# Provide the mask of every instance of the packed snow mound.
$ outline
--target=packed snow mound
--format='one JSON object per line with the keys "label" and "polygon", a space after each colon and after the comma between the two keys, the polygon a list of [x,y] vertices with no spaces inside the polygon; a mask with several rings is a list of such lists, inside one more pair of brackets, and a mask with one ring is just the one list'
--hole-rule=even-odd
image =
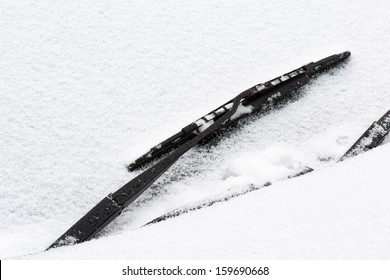
{"label": "packed snow mound", "polygon": [[279,182],[235,199],[193,212],[156,224],[130,231],[123,231],[119,234],[111,234],[96,240],[27,257],[32,258],[67,258],[98,259],[102,258],[125,259],[163,259],[167,258],[206,259],[390,259],[390,204],[388,203],[390,174],[390,161],[387,160],[390,154],[390,145],[386,145],[332,166],[300,177]]}
{"label": "packed snow mound", "polygon": [[232,159],[226,168],[223,179],[232,181],[233,180],[239,182],[245,181],[246,184],[260,184],[273,181],[287,178],[289,176],[293,175],[301,169],[305,160],[305,156],[301,153],[289,149],[285,147],[271,147],[261,151],[256,151],[252,153],[238,156],[236,159]]}

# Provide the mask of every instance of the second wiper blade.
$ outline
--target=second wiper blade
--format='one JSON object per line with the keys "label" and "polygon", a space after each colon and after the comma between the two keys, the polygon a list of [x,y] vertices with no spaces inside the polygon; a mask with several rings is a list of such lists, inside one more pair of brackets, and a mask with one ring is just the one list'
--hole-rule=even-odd
{"label": "second wiper blade", "polygon": [[346,159],[357,155],[361,153],[372,149],[380,145],[384,140],[390,131],[390,110],[379,119],[379,120],[374,122],[361,136],[351,147],[338,161],[342,161]]}
{"label": "second wiper blade", "polygon": [[[270,108],[277,103],[290,97],[295,91],[308,83],[310,78],[342,62],[350,56],[350,52],[348,51],[342,53],[330,56],[314,63],[310,63],[271,80],[254,86],[246,90],[250,94],[241,100],[236,113],[219,127],[218,130],[231,125],[239,120],[244,118],[256,112],[264,111]],[[224,104],[183,128],[177,133],[153,147],[146,153],[128,165],[128,171],[134,171],[150,163],[155,159],[164,155],[179,147],[194,137],[221,117],[232,107],[233,99]]]}

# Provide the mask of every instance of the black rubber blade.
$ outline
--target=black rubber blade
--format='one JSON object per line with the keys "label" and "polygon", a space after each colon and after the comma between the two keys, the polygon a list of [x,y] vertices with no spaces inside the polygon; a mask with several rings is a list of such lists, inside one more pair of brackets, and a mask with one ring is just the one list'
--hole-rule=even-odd
{"label": "black rubber blade", "polygon": [[342,161],[346,159],[357,155],[363,152],[367,151],[376,147],[380,145],[388,134],[390,130],[390,111],[386,112],[380,119],[372,124],[362,135],[351,147],[340,159],[339,161]]}

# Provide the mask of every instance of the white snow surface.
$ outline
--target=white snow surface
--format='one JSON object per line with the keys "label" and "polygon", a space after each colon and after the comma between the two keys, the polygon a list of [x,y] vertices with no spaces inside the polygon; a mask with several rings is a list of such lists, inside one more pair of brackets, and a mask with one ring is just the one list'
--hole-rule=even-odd
{"label": "white snow surface", "polygon": [[[0,4],[0,79],[0,258],[87,259],[91,258],[160,259],[234,259],[388,259],[390,255],[390,205],[389,140],[377,149],[336,164],[337,160],[371,123],[389,110],[390,34],[390,1],[347,0],[333,1],[215,1],[94,1],[2,0]],[[271,79],[308,63],[345,50],[353,52],[349,62],[321,76],[307,86],[298,100],[261,117],[253,118],[212,145],[193,148],[116,220],[94,240],[78,245],[42,252],[57,238],[100,200],[140,173],[127,173],[125,166],[153,146],[251,86]],[[157,224],[141,227],[145,223],[169,210],[252,184],[261,185],[270,180],[272,185],[231,200]],[[286,178],[302,166],[310,166],[317,171],[294,179]]]}

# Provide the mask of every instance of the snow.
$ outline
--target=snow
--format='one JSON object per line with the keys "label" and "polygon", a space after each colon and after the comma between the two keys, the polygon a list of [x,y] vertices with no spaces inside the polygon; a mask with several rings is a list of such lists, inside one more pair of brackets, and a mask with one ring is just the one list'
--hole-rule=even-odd
{"label": "snow", "polygon": [[[388,168],[389,141],[381,147],[341,163],[334,163],[369,126],[389,109],[390,97],[388,90],[390,27],[388,16],[389,1],[348,0],[334,1],[196,1],[192,2],[164,1],[69,1],[62,3],[51,1],[17,1],[3,0],[0,4],[0,203],[0,258],[246,258],[342,258],[389,258],[390,214],[386,198],[390,197]],[[306,86],[299,99],[260,117],[253,117],[219,141],[191,150],[96,239],[84,244],[43,252],[59,236],[107,194],[114,191],[140,172],[127,173],[126,165],[155,145],[251,86],[274,78],[303,65],[346,50],[352,53],[348,63],[321,76]],[[140,227],[145,223],[170,210],[253,183],[261,184],[265,181],[273,181],[270,186],[229,201],[152,226]],[[295,179],[284,178],[301,166],[310,166],[317,171]]]}
{"label": "snow", "polygon": [[[389,258],[390,237],[388,192],[389,171],[390,165],[386,159],[390,152],[390,146],[386,145],[373,151],[323,170],[300,177],[281,182],[221,204],[186,214],[167,221],[134,230],[128,230],[76,246],[49,251],[45,254],[34,255],[33,258],[106,258],[109,252],[110,258],[119,259],[129,258],[140,259],[154,258],[159,259],[171,258],[204,259],[220,258],[225,259],[247,259],[249,254],[250,258],[267,259],[368,259]],[[355,176],[362,173],[366,176]]]}
{"label": "snow", "polygon": [[253,106],[249,105],[250,106],[245,106],[240,103],[237,108],[235,113],[230,117],[230,120],[234,120],[245,114],[250,114],[252,112],[253,108]]}
{"label": "snow", "polygon": [[263,151],[254,152],[246,155],[242,155],[230,161],[226,169],[224,179],[228,179],[234,177],[235,180],[242,181],[253,184],[258,184],[265,183],[268,181],[272,181],[282,179],[294,174],[298,170],[300,169],[303,161],[303,155],[286,148],[280,147],[270,147]]}

